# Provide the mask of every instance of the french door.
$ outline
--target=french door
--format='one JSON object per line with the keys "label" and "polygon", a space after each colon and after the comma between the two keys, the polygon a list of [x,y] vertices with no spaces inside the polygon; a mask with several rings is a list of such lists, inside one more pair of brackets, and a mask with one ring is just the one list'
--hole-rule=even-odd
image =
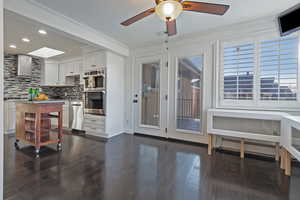
{"label": "french door", "polygon": [[196,142],[205,142],[203,134],[204,126],[203,128],[205,116],[203,111],[204,105],[203,101],[204,77],[204,52],[199,52],[191,51],[187,50],[175,50],[171,52],[169,72],[169,94],[168,125],[168,130],[167,134],[168,138],[171,138]]}
{"label": "french door", "polygon": [[189,54],[181,52],[174,52],[169,58],[169,63],[166,67],[167,60],[162,56],[146,57],[138,59],[135,66],[135,94],[134,99],[135,105],[135,132],[144,134],[191,141],[199,141],[199,137],[203,137],[203,92],[204,57],[202,53],[194,54]]}
{"label": "french door", "polygon": [[168,89],[167,68],[165,65],[165,60],[163,56],[151,56],[142,58],[136,60],[136,63],[134,71],[135,83],[134,105],[135,115],[135,132],[155,136],[166,137],[167,119],[167,95]]}

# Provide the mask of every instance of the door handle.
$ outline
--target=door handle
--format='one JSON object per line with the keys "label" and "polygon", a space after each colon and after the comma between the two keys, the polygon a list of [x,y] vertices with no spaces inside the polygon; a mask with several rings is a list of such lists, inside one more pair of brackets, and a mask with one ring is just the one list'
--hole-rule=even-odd
{"label": "door handle", "polygon": [[133,103],[138,103],[138,100],[135,99],[134,101],[133,99]]}

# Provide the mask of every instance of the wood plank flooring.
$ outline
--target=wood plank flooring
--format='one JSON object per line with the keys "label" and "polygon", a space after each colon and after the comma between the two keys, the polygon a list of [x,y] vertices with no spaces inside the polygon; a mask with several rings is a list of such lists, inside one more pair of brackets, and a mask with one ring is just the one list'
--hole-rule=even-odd
{"label": "wood plank flooring", "polygon": [[124,134],[113,138],[107,142],[96,141],[82,137],[69,135],[64,135],[63,151],[59,153],[49,148],[41,149],[40,159],[35,158],[31,147],[25,146],[19,151],[15,150],[13,144],[15,138],[5,136],[5,199],[10,200],[146,200],[300,200],[300,167],[293,167],[293,174],[291,178],[284,176],[279,168],[279,164],[273,161],[265,161],[246,157],[245,160],[240,160],[239,156],[233,155],[216,151],[212,157],[207,156],[207,147],[145,137]]}

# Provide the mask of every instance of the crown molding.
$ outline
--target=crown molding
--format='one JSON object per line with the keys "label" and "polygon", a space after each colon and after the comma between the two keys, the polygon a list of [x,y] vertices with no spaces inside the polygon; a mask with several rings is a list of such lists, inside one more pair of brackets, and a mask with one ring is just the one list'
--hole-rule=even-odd
{"label": "crown molding", "polygon": [[[188,34],[176,37],[169,40],[169,48],[176,48],[181,46],[192,45],[197,45],[200,43],[211,43],[217,40],[227,40],[246,37],[265,34],[271,33],[280,35],[276,26],[276,15],[271,15],[260,18],[253,19],[248,21],[240,22],[216,28],[201,32]],[[141,45],[135,47],[131,47],[132,53],[144,51],[148,51],[148,49],[156,49],[158,50],[164,48],[163,42],[156,41],[152,41],[152,42]]]}
{"label": "crown molding", "polygon": [[88,43],[92,45],[112,51],[123,56],[129,56],[129,50],[128,46],[121,42],[101,32],[64,15],[37,2],[33,0],[6,0],[4,3],[4,8],[11,11],[35,21],[46,25],[59,31],[61,31],[73,37],[78,40]]}

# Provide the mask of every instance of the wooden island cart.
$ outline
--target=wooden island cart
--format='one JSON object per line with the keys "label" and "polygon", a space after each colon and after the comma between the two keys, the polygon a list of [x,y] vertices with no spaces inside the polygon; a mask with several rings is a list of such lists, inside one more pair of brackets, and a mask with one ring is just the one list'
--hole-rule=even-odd
{"label": "wooden island cart", "polygon": [[[63,107],[64,101],[52,101],[32,101],[18,102],[16,105],[16,139],[15,146],[17,149],[19,148],[18,143],[20,141],[31,145],[35,147],[35,152],[37,157],[39,157],[40,149],[43,145],[44,146],[51,144],[57,144],[58,151],[60,151],[62,147],[61,145],[63,132],[62,128],[63,118]],[[52,127],[51,122],[51,118],[55,118],[58,120],[57,127]]]}

